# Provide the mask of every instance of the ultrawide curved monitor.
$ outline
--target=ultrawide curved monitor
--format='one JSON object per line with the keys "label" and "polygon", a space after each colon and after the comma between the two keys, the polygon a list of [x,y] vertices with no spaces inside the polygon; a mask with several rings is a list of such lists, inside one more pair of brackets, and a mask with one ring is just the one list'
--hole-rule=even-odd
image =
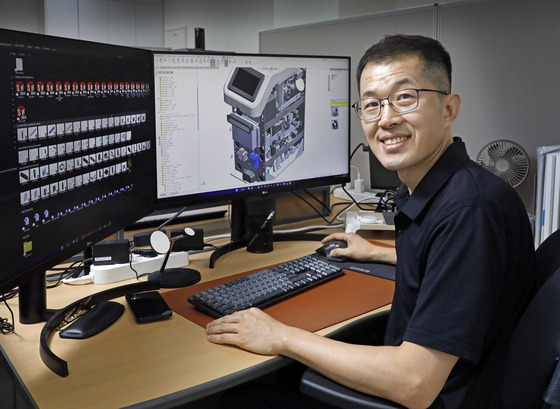
{"label": "ultrawide curved monitor", "polygon": [[0,293],[4,293],[108,236],[151,211],[155,197],[155,160],[153,79],[151,51],[6,30],[0,30],[0,159],[0,214],[2,218],[2,266],[0,270]]}

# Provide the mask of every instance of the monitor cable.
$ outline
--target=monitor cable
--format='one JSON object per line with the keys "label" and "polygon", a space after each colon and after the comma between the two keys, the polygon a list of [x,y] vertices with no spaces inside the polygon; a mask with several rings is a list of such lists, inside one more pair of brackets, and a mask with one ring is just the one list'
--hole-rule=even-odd
{"label": "monitor cable", "polygon": [[[326,203],[318,198],[306,189],[302,190],[306,193],[313,199],[317,202],[326,210],[330,212],[331,212],[331,210],[326,204]],[[301,198],[305,201],[305,199],[304,198],[296,194],[297,196]],[[314,210],[317,211],[318,213],[318,210]]]}
{"label": "monitor cable", "polygon": [[46,276],[47,281],[53,281],[55,284],[48,285],[46,289],[54,288],[60,285],[66,278],[71,277],[76,277],[80,275],[75,273],[77,272],[81,273],[86,262],[91,262],[91,259],[85,259],[83,260],[75,261],[67,267],[59,268],[52,268],[48,271],[62,271],[59,273],[51,274]]}
{"label": "monitor cable", "polygon": [[2,295],[2,300],[10,313],[11,317],[11,322],[6,318],[0,317],[0,330],[3,335],[7,335],[15,333],[15,322],[13,310],[12,310],[7,301],[9,299],[14,297],[18,292],[17,288],[11,291]]}
{"label": "monitor cable", "polygon": [[361,146],[364,152],[366,152],[370,151],[370,149],[369,145],[362,142],[363,143],[358,144],[351,154],[349,158],[350,160],[351,161],[354,155]]}
{"label": "monitor cable", "polygon": [[319,210],[318,210],[306,199],[295,192],[291,192],[313,209],[318,215],[320,217],[330,226],[336,221],[337,221],[339,216],[345,211],[349,209],[349,208],[355,204],[347,202],[341,202],[333,204],[331,208],[329,208],[322,202],[314,196],[312,196],[315,200],[319,202],[327,209],[328,209],[331,214],[335,206],[339,205],[343,205],[347,206],[340,211],[330,220],[329,220],[322,215]]}

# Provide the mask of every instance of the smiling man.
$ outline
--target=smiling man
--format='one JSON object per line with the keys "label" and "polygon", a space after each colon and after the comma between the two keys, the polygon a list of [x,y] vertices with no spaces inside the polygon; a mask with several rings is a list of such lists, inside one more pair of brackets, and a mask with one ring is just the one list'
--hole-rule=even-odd
{"label": "smiling man", "polygon": [[510,186],[469,159],[463,141],[453,138],[450,127],[459,113],[461,101],[459,95],[451,92],[451,63],[449,55],[439,42],[427,37],[397,35],[386,37],[366,51],[358,66],[360,100],[353,105],[374,154],[387,169],[396,170],[402,183],[395,200],[399,210],[395,218],[396,234],[396,249],[374,246],[356,234],[336,233],[323,240],[344,239],[349,247],[334,250],[331,254],[367,261],[396,262],[396,290],[383,346],[355,345],[323,338],[317,335],[285,325],[256,309],[239,312],[210,323],[206,329],[210,342],[232,344],[262,354],[281,354],[297,360],[340,383],[363,392],[393,400],[409,408],[427,408],[439,397],[444,409],[499,408],[498,392],[507,345],[514,326],[533,293],[535,280],[533,269],[534,249],[531,228],[522,202]]}

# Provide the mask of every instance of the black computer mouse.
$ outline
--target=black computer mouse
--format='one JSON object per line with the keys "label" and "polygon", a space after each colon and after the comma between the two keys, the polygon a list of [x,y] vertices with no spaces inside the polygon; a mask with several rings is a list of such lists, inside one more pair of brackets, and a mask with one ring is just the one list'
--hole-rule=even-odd
{"label": "black computer mouse", "polygon": [[342,262],[343,261],[347,261],[349,257],[339,256],[331,256],[330,253],[332,249],[337,248],[345,248],[348,246],[346,241],[342,240],[333,240],[316,249],[316,253],[322,256],[324,256],[329,260]]}

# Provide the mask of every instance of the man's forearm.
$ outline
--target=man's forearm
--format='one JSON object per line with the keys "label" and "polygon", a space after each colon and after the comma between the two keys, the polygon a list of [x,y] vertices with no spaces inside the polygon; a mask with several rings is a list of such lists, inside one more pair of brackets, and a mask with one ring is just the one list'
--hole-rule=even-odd
{"label": "man's forearm", "polygon": [[280,354],[291,357],[320,372],[339,383],[365,393],[389,399],[410,408],[427,408],[437,396],[455,363],[458,358],[413,344],[405,343],[399,347],[383,346],[379,347],[349,344],[332,340],[295,328],[290,328],[277,347]]}

